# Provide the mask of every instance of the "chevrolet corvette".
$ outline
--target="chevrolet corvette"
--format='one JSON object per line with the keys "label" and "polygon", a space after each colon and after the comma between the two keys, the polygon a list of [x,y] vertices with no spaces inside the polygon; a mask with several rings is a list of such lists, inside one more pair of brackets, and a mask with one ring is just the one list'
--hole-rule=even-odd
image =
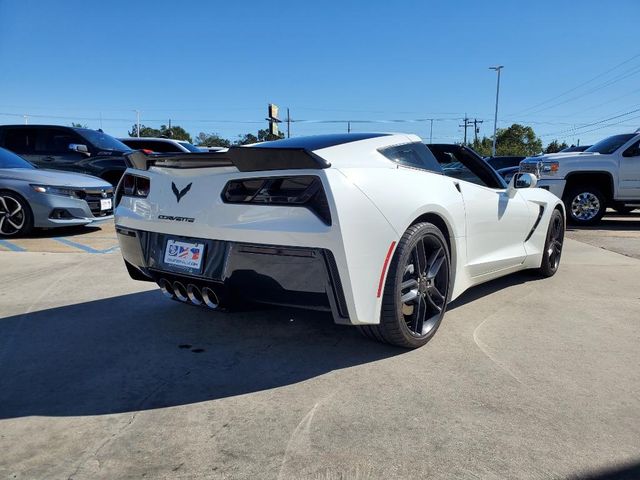
{"label": "chevrolet corvette", "polygon": [[233,308],[246,302],[274,304],[329,311],[336,323],[355,325],[368,337],[406,348],[420,347],[432,338],[441,323],[449,302],[474,285],[524,269],[534,269],[543,277],[553,276],[559,268],[565,228],[565,212],[562,202],[550,192],[536,187],[536,176],[528,172],[515,175],[508,186],[490,166],[466,147],[438,145],[433,153],[415,134],[354,133],[303,137],[236,147],[216,153],[162,154],[128,153],[128,167],[116,190],[116,230],[126,266],[132,279],[156,282],[164,295],[174,300],[215,309]]}

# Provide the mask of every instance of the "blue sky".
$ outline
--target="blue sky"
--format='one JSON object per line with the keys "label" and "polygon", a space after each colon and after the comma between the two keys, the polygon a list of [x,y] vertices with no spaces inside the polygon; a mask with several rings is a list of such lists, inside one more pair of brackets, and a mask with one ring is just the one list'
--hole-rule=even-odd
{"label": "blue sky", "polygon": [[[609,120],[605,119],[640,108],[640,49],[635,42],[640,16],[640,4],[637,0],[589,1],[408,1],[198,1],[0,0],[0,123],[24,123],[23,114],[28,114],[30,123],[69,124],[74,120],[122,136],[135,122],[135,110],[141,110],[141,123],[156,127],[170,119],[194,134],[212,131],[229,138],[264,127],[268,102],[291,108],[293,122],[292,135],[346,131],[346,121],[352,120],[353,131],[400,131],[416,133],[428,140],[430,122],[414,121],[434,117],[433,142],[462,141],[461,117],[482,118],[481,134],[492,134],[496,76],[488,67],[503,64],[498,127],[518,121],[532,126],[545,143],[556,137],[571,142],[591,143],[607,135],[640,127],[640,112]],[[317,123],[337,120],[343,123]]]}

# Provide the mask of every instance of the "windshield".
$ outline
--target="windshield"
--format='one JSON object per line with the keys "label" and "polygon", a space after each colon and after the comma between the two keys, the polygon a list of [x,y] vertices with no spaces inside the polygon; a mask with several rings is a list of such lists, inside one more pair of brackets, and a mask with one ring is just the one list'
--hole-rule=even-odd
{"label": "windshield", "polygon": [[636,134],[622,134],[620,135],[615,135],[604,139],[585,150],[587,152],[593,152],[603,154],[611,154],[623,145],[636,136]]}
{"label": "windshield", "polygon": [[125,152],[131,150],[128,146],[111,136],[100,131],[88,129],[75,129],[75,131],[85,138],[98,149],[103,150]]}
{"label": "windshield", "polygon": [[33,165],[15,154],[7,150],[0,148],[0,169],[16,168],[29,169],[36,169]]}
{"label": "windshield", "polygon": [[203,151],[202,150],[187,142],[179,141],[181,142],[177,142],[191,152],[196,153],[200,153]]}

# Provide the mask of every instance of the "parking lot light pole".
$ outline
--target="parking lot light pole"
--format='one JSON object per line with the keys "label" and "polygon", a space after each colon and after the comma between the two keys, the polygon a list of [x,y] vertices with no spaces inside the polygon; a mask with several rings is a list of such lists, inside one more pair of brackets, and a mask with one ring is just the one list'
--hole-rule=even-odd
{"label": "parking lot light pole", "polygon": [[139,139],[140,137],[140,111],[138,110],[134,110],[136,114],[136,135]]}
{"label": "parking lot light pole", "polygon": [[498,104],[499,99],[500,79],[500,75],[501,69],[505,67],[501,65],[497,66],[493,66],[488,68],[497,72],[497,79],[496,100],[495,104],[494,127],[493,138],[492,151],[492,156],[495,157],[496,155],[496,136],[497,126]]}

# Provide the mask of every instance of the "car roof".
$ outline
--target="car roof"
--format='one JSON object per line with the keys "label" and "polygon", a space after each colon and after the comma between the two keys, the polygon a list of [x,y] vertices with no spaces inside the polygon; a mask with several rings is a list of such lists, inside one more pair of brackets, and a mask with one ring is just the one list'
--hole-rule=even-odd
{"label": "car roof", "polygon": [[150,141],[148,140],[155,141],[165,142],[178,143],[182,142],[186,143],[190,143],[186,140],[182,140],[160,137],[118,137],[118,140],[123,141]]}

